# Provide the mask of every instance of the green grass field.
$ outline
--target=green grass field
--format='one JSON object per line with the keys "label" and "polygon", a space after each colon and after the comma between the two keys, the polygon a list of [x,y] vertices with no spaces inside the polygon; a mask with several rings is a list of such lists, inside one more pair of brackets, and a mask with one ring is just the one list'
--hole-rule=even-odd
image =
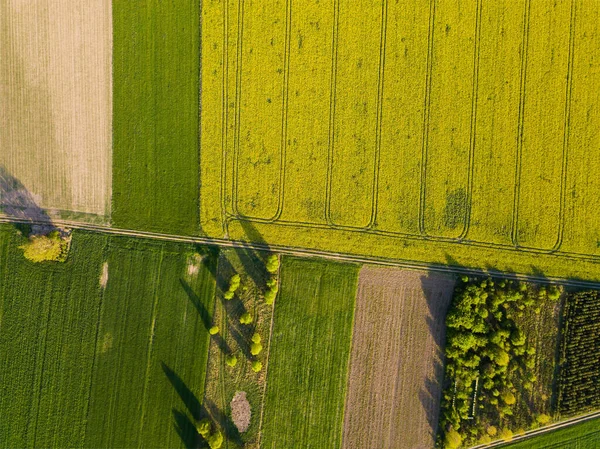
{"label": "green grass field", "polygon": [[262,429],[261,447],[266,449],[281,448],[338,448],[341,442],[347,374],[358,272],[358,266],[302,259],[284,258],[281,275],[281,289],[275,305],[274,322],[267,376],[267,388]]}
{"label": "green grass field", "polygon": [[[75,233],[67,263],[46,263],[34,265],[25,260],[17,247],[19,239],[12,228],[3,225],[0,229],[0,371],[2,378],[0,393],[0,447],[190,447],[196,437],[192,422],[201,414],[209,339],[205,324],[209,322],[213,305],[215,282],[208,266],[202,264],[194,275],[189,273],[188,256],[196,250],[193,246],[159,243],[85,233]],[[104,262],[108,262],[108,280],[104,289],[99,285]]]}
{"label": "green grass field", "polygon": [[547,449],[596,449],[600,444],[600,419],[596,418],[587,422],[575,425],[547,433],[541,436],[531,438],[521,442],[502,446],[508,449],[538,449],[542,448]]}
{"label": "green grass field", "polygon": [[599,146],[598,106],[600,9],[594,0],[576,0],[552,4],[527,0],[475,1],[465,4],[438,1],[361,2],[361,8],[346,0],[320,4],[307,0],[299,4],[280,0],[267,10],[257,2],[207,2],[203,3],[202,82],[201,222],[207,235],[257,241],[245,231],[249,222],[268,243],[405,260],[600,280],[600,234],[596,228],[599,184],[591,174],[598,170],[600,159],[585,149]]}
{"label": "green grass field", "polygon": [[113,65],[113,112],[113,225],[120,227],[193,235],[198,234],[199,170],[199,132],[200,0],[186,0],[182,2],[152,0],[141,5],[124,0],[113,1],[114,46]]}

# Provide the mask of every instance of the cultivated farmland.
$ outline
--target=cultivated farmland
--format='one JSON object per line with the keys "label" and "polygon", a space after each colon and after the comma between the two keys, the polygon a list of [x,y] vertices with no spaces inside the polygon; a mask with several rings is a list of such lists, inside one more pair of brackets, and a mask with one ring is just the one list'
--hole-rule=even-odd
{"label": "cultivated farmland", "polygon": [[0,99],[0,211],[10,214],[11,207],[23,208],[23,196],[29,197],[52,215],[89,221],[107,221],[110,215],[112,148],[111,128],[112,124],[112,20],[110,0],[98,0],[74,3],[70,0],[36,0],[35,3],[18,0],[0,1]]}
{"label": "cultivated farmland", "polygon": [[191,235],[198,233],[199,170],[199,134],[200,0],[192,0],[181,2],[150,0],[141,5],[135,2],[114,1],[114,96],[113,221],[116,226]]}
{"label": "cultivated farmland", "polygon": [[49,263],[33,264],[25,260],[17,246],[21,240],[11,228],[3,225],[0,229],[0,369],[3,387],[0,391],[0,447],[189,447],[197,442],[194,421],[200,417],[209,337],[206,326],[210,323],[215,284],[210,259],[205,259],[192,274],[188,267],[189,256],[197,250],[193,246],[153,242],[78,232],[74,234],[69,258],[65,264]]}
{"label": "cultivated farmland", "polygon": [[345,414],[343,447],[348,449],[361,448],[404,447],[419,448],[434,447],[443,379],[443,346],[445,329],[442,325],[454,289],[454,279],[440,275],[365,266],[360,270]]}
{"label": "cultivated farmland", "polygon": [[558,387],[558,410],[561,415],[566,416],[578,414],[594,410],[600,407],[599,363],[600,355],[600,293],[596,291],[588,291],[569,295],[566,301],[563,329],[563,339],[561,351],[561,363]]}
{"label": "cultivated farmland", "polygon": [[270,243],[425,262],[495,268],[500,270],[599,279],[598,180],[588,174],[597,171],[600,128],[598,109],[600,8],[595,0],[578,0],[550,3],[537,0],[452,2],[403,0],[394,2],[336,0],[325,5],[307,0],[296,2],[280,0],[267,9],[259,1],[203,3],[202,88],[201,221],[206,234],[248,240],[245,223],[250,223]]}
{"label": "cultivated farmland", "polygon": [[341,444],[345,396],[358,270],[357,266],[347,264],[327,263],[321,261],[284,258],[281,271],[281,289],[276,302],[267,379],[267,385],[260,447],[265,448],[339,448]]}

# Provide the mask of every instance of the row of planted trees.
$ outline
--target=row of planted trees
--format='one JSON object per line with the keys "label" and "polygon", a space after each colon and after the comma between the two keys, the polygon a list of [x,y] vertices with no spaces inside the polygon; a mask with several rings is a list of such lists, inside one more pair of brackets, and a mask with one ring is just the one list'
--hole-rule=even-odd
{"label": "row of planted trees", "polygon": [[[249,360],[251,369],[256,373],[260,373],[264,367],[260,357],[263,352],[263,337],[258,330],[257,323],[257,317],[249,311],[245,311],[236,317],[227,316],[226,320],[234,319],[247,330],[240,334],[248,335],[246,343],[250,354]],[[279,273],[280,259],[276,254],[271,254],[266,258],[265,267],[265,287],[260,291],[261,300],[267,305],[272,305],[277,295],[279,288],[278,271]],[[198,423],[197,430],[211,449],[219,449],[223,443],[223,436],[222,429],[208,418],[205,418]],[[226,289],[221,294],[226,304],[238,299],[243,304],[242,297],[247,296],[248,287],[240,274],[236,273],[229,278]],[[231,369],[235,368],[240,362],[237,351],[225,352],[225,364]],[[208,331],[214,338],[220,337],[222,331],[215,323]],[[227,371],[219,375],[228,375]],[[230,325],[235,324],[229,321]]]}

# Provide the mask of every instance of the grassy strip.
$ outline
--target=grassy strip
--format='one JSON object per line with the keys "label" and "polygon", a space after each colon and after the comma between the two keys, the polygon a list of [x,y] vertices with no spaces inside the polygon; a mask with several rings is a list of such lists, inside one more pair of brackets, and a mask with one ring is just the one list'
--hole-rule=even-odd
{"label": "grassy strip", "polygon": [[586,449],[596,449],[600,444],[600,417],[592,420],[547,433],[543,435],[520,442],[508,445],[502,447],[513,449],[536,449],[540,448],[553,449],[565,449],[569,448]]}
{"label": "grassy strip", "polygon": [[[213,323],[219,327],[219,332],[212,337],[210,348],[204,404],[206,413],[216,427],[222,431],[227,441],[226,447],[230,449],[239,447],[258,448],[258,443],[261,411],[263,407],[267,362],[269,354],[269,338],[273,313],[273,305],[266,304],[264,297],[267,281],[271,277],[265,268],[266,254],[244,249],[226,249],[220,252],[217,274],[219,289]],[[245,392],[251,409],[250,424],[246,431],[240,433],[232,419],[231,402],[236,392]],[[239,275],[241,282],[232,299],[225,299],[224,294],[230,287],[232,277],[235,273]],[[251,354],[252,337],[256,332],[261,338],[262,351],[256,355]],[[252,316],[251,324],[241,324],[240,319],[245,312]],[[252,368],[252,364],[255,360],[263,364],[257,373]],[[236,358],[237,362],[234,367],[227,364],[227,359],[232,356]]]}
{"label": "grassy strip", "polygon": [[113,107],[114,111],[113,196],[113,223],[121,227],[194,235],[198,233],[199,168],[199,69],[200,11],[199,0],[188,0],[181,2],[148,1],[142,6],[136,2],[121,0],[113,2],[114,36],[114,88]]}
{"label": "grassy strip", "polygon": [[263,448],[285,447],[290,448],[335,448],[340,447],[348,361],[350,348],[358,271],[358,267],[353,265],[292,258],[283,258],[280,295],[276,303],[269,364],[261,444]]}

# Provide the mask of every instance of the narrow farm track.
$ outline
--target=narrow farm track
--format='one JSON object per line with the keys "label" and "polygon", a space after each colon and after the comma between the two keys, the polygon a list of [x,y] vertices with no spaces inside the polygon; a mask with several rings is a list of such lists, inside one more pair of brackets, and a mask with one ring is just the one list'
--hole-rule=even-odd
{"label": "narrow farm track", "polygon": [[596,411],[588,414],[569,419],[537,429],[528,431],[523,434],[518,436],[514,436],[510,442],[508,442],[501,440],[488,444],[474,446],[470,449],[484,449],[500,447],[508,447],[512,444],[531,438],[553,431],[570,426],[588,421],[600,417],[600,411]]}
{"label": "narrow farm track", "polygon": [[[565,286],[583,288],[600,289],[600,281],[590,281],[550,276],[540,276],[510,273],[457,266],[430,264],[410,260],[394,259],[389,259],[378,257],[370,257],[282,245],[272,245],[265,243],[251,243],[242,241],[214,238],[185,236],[118,228],[108,226],[91,224],[62,220],[56,220],[52,222],[55,226],[62,226],[74,229],[126,236],[168,241],[237,248],[248,248],[256,250],[271,251],[302,257],[318,257],[331,260],[360,263],[364,263],[418,270],[428,270],[436,272],[471,275],[489,275],[500,278],[520,280],[537,283],[559,283]],[[49,222],[22,220],[0,216],[0,223],[48,224]]]}

